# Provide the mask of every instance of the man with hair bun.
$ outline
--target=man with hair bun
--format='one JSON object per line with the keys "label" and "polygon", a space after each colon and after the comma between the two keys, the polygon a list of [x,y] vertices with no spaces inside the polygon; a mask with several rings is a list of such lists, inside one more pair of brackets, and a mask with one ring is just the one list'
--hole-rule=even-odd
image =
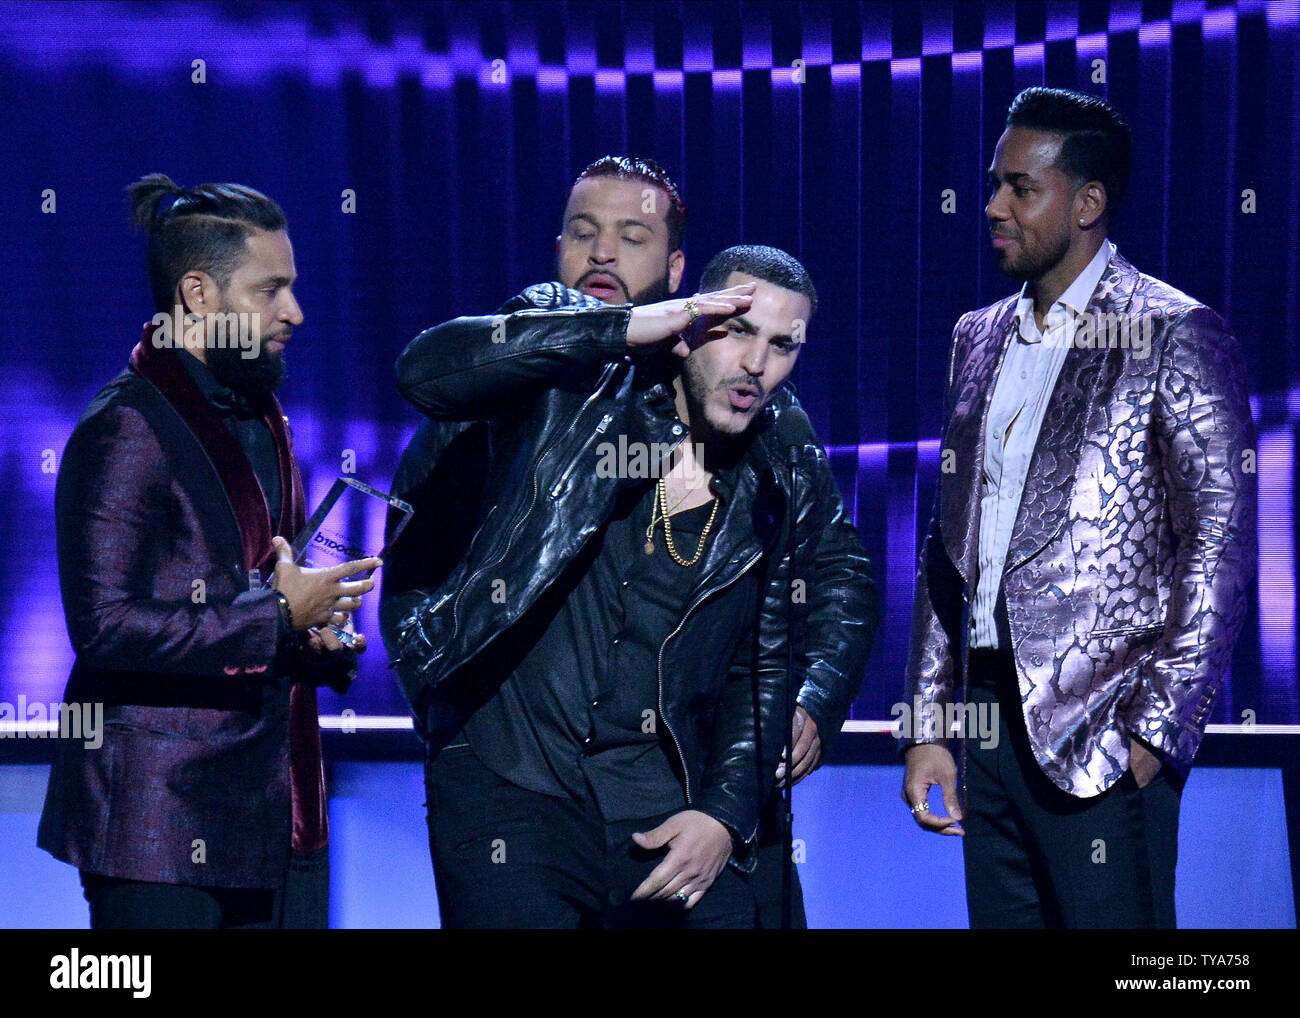
{"label": "man with hair bun", "polygon": [[[155,314],[125,369],[96,395],[75,428],[62,457],[56,487],[58,566],[66,622],[76,658],[63,700],[104,704],[103,745],[59,741],[38,834],[38,845],[79,870],[93,928],[325,927],[328,923],[328,831],[315,687],[348,688],[365,638],[346,648],[328,626],[346,624],[374,580],[344,580],[381,564],[373,557],[322,570],[295,565],[289,543],[306,522],[304,495],[287,424],[274,392],[283,375],[283,354],[303,316],[292,291],[296,276],[285,216],[275,201],[236,183],[180,188],[164,175],[151,173],[128,188],[134,223],[147,234],[147,261]],[[241,323],[240,342],[214,342],[217,317]]]}

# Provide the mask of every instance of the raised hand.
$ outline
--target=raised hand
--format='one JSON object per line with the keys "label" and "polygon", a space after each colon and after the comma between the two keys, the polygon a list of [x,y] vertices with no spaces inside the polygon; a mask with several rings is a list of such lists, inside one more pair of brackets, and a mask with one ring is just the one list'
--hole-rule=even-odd
{"label": "raised hand", "polygon": [[[755,283],[745,283],[722,290],[696,295],[690,298],[670,300],[632,308],[627,331],[627,343],[630,348],[644,348],[667,344],[672,345],[674,352],[684,356],[689,352],[689,346],[683,334],[689,329],[707,329],[737,314],[748,310],[752,302]],[[692,318],[692,307],[696,314]]]}

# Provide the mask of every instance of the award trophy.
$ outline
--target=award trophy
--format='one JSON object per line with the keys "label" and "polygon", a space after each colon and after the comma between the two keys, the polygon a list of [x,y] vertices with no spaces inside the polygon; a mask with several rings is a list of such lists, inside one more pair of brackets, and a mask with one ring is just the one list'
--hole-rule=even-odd
{"label": "award trophy", "polygon": [[[412,505],[351,478],[338,478],[292,543],[293,561],[299,565],[315,568],[329,568],[349,561],[382,556],[397,539],[413,514]],[[392,540],[385,544],[367,538],[367,526],[371,513],[377,509],[374,499],[381,502],[385,511],[400,513],[400,518],[392,530]],[[342,627],[331,625],[331,630],[341,643],[350,647],[355,643],[354,636]],[[365,573],[345,579],[364,578]],[[383,545],[375,551],[375,544]]]}

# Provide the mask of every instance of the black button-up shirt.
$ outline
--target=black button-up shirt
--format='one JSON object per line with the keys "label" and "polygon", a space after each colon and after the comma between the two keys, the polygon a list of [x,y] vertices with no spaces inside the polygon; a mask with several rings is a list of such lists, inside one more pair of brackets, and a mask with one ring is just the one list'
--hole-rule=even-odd
{"label": "black button-up shirt", "polygon": [[279,461],[272,434],[254,404],[221,385],[206,364],[184,349],[179,349],[180,359],[206,399],[217,409],[227,427],[239,442],[252,467],[265,495],[270,512],[272,532],[276,532],[279,524],[282,496]]}
{"label": "black button-up shirt", "polygon": [[[475,754],[493,771],[516,784],[540,793],[582,799],[592,797],[605,821],[645,818],[687,808],[676,750],[659,714],[659,652],[664,642],[684,619],[696,569],[677,564],[666,551],[663,523],[655,526],[653,554],[644,553],[656,488],[655,481],[630,482],[619,495],[608,525],[596,533],[556,582],[502,641],[509,657],[501,671],[509,673],[500,688],[466,723],[464,732]],[[677,554],[688,561],[695,555],[701,531],[714,507],[712,502],[671,516]]]}

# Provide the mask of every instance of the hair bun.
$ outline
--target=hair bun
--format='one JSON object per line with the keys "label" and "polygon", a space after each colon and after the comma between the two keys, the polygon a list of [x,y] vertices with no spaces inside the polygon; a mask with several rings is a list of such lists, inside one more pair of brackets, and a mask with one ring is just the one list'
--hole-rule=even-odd
{"label": "hair bun", "polygon": [[135,227],[147,233],[153,229],[167,210],[162,207],[162,203],[168,196],[172,198],[172,205],[186,192],[167,176],[160,173],[153,173],[145,176],[127,187],[127,191],[132,222]]}

